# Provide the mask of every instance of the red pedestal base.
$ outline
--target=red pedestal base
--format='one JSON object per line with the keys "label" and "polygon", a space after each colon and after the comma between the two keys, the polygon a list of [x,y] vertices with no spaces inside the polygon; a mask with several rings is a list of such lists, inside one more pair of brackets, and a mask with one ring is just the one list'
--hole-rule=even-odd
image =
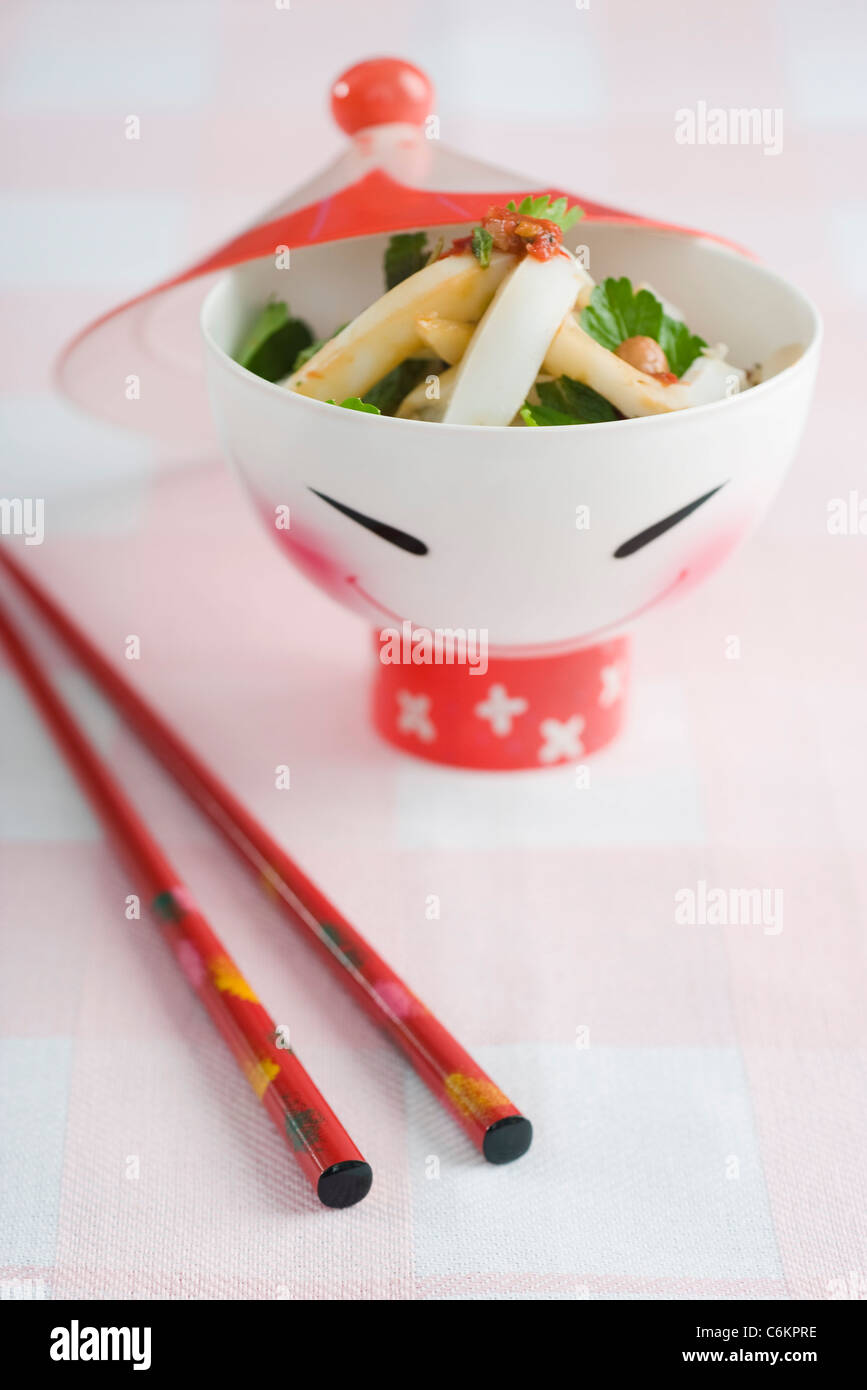
{"label": "red pedestal base", "polygon": [[[628,637],[619,637],[609,642],[550,657],[490,657],[485,674],[473,674],[470,665],[391,663],[378,661],[373,696],[373,721],[380,734],[399,749],[432,761],[470,768],[492,770],[541,768],[579,762],[608,743],[619,733],[623,718],[629,663]],[[376,634],[377,655],[383,649]]]}

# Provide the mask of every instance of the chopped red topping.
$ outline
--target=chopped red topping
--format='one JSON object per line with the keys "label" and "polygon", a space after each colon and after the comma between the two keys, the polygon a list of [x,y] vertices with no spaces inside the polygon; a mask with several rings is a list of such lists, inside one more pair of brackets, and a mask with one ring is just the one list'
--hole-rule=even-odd
{"label": "chopped red topping", "polygon": [[650,374],[663,385],[670,385],[676,383],[679,379],[676,374],[669,371],[655,372]]}
{"label": "chopped red topping", "polygon": [[[516,255],[530,255],[545,262],[560,252],[562,243],[562,231],[558,224],[546,219],[532,218],[504,208],[493,206],[482,220],[481,226],[490,233],[496,249]],[[471,250],[473,237],[469,235],[455,239],[444,256],[461,254]]]}
{"label": "chopped red topping", "polygon": [[494,205],[482,221],[482,226],[492,235],[494,246],[499,250],[521,255],[528,254],[542,261],[548,260],[559,252],[562,242],[562,231],[558,224],[546,219],[534,218]]}

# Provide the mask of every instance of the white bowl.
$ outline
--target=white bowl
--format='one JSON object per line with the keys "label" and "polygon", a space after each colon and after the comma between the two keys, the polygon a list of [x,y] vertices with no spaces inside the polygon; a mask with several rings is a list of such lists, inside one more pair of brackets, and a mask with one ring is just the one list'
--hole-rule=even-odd
{"label": "white bowl", "polygon": [[[383,418],[336,408],[259,379],[233,362],[231,354],[255,313],[272,294],[285,299],[321,336],[332,332],[382,293],[382,254],[388,237],[367,237],[293,251],[290,271],[264,259],[229,272],[210,292],[201,310],[211,402],[223,446],[288,555],[313,581],[378,627],[402,619],[427,629],[470,628],[487,631],[492,652],[542,654],[593,643],[625,629],[645,611],[711,572],[765,512],[795,452],[810,402],[822,336],[818,313],[806,296],[767,268],[706,239],[601,221],[575,229],[568,241],[589,246],[589,269],[597,281],[610,274],[652,283],[710,343],[725,342],[732,362],[748,368],[791,342],[803,345],[801,359],[768,381],[722,402],[663,416],[562,428],[480,428]],[[384,538],[334,506],[335,502],[421,543],[413,547]],[[700,504],[644,544],[629,544],[695,503]],[[289,507],[290,529],[275,529],[276,509]],[[449,238],[467,230],[457,227],[431,232]]]}

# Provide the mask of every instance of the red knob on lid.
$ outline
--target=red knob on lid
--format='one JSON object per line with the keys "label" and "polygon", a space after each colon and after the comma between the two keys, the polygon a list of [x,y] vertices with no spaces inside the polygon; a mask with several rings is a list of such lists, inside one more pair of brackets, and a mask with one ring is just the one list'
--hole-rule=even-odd
{"label": "red knob on lid", "polygon": [[378,58],[365,61],[348,69],[334,82],[331,92],[331,106],[334,117],[341,128],[350,135],[367,127],[397,122],[422,125],[433,106],[433,87],[426,75],[418,68],[406,61],[394,58]]}

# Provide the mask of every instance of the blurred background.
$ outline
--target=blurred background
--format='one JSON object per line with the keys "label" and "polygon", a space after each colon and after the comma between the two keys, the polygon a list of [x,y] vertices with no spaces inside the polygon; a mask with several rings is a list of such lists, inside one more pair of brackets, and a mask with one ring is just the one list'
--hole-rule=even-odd
{"label": "blurred background", "polygon": [[[0,975],[7,1190],[0,1282],[5,1296],[516,1298],[833,1296],[833,1287],[867,1287],[864,1170],[864,915],[867,904],[865,535],[828,532],[829,503],[864,493],[863,358],[867,268],[865,7],[860,0],[655,0],[503,0],[488,6],[457,0],[147,0],[5,0],[0,26],[0,495],[46,498],[46,543],[23,556],[119,662],[129,633],[141,637],[140,684],[536,1120],[540,1139],[522,1168],[482,1172],[401,1062],[340,996],[73,669],[46,646],[65,692],[171,851],[277,1018],[290,1017],[307,1063],[378,1172],[372,1198],[324,1227],[271,1133],[145,923],[123,920],[127,884],[11,674],[0,661],[0,911],[10,963]],[[805,289],[822,309],[827,333],[816,401],[800,455],[762,528],[713,582],[648,621],[636,647],[637,702],[626,738],[594,764],[592,797],[575,791],[572,770],[491,780],[415,764],[380,746],[365,719],[369,632],[312,588],[268,544],[211,442],[191,454],[81,415],[54,392],[52,358],[86,321],[216,246],[344,148],[326,105],[330,82],[349,64],[381,53],[408,58],[431,75],[443,144],[596,200],[731,237]],[[777,938],[739,928],[674,929],[673,893],[696,881],[783,889],[787,926]],[[700,104],[781,111],[782,149],[676,142],[676,111]],[[292,793],[274,791],[276,763],[292,764]],[[442,1159],[442,1181],[426,1180],[428,1155]],[[424,916],[430,893],[443,903],[436,923]],[[128,116],[140,118],[140,139],[124,137]],[[140,1179],[127,1180],[128,1156],[140,1156]],[[724,657],[732,633],[742,657]]]}

